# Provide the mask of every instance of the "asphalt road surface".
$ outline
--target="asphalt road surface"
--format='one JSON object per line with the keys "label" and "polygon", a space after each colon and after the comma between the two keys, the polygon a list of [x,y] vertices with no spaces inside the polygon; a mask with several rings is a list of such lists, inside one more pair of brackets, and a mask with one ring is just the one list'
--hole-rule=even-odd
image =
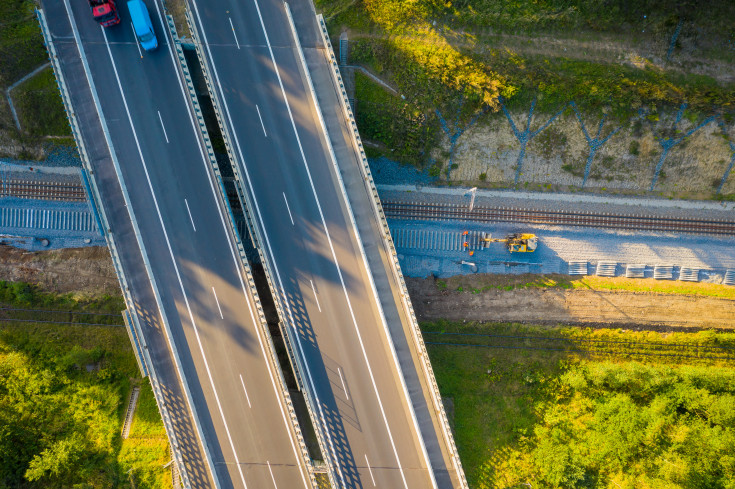
{"label": "asphalt road surface", "polygon": [[189,0],[206,58],[226,125],[229,142],[237,160],[244,188],[253,202],[251,211],[265,239],[261,244],[274,284],[285,304],[286,320],[299,338],[294,347],[307,364],[302,376],[315,399],[318,419],[339,484],[344,487],[426,488],[437,487],[394,355],[380,305],[374,297],[367,266],[361,254],[358,237],[350,217],[304,75],[282,2],[278,0],[247,0],[235,3],[229,0]]}
{"label": "asphalt road surface", "polygon": [[[149,308],[150,314],[166,318],[190,394],[220,487],[283,488],[311,487],[292,424],[277,385],[279,377],[267,360],[264,335],[254,313],[254,298],[243,280],[243,270],[235,251],[235,242],[225,221],[227,213],[217,198],[212,173],[205,158],[202,143],[178,75],[171,46],[158,5],[147,0],[160,48],[147,54],[136,42],[126,4],[118,1],[121,24],[103,29],[94,22],[86,2],[71,0],[44,2],[47,18],[52,19],[55,44],[65,44],[67,53],[74,42],[73,25],[82,43],[75,56],[85,55],[92,75],[69,80],[71,90],[96,88],[114,152],[117,157],[150,264],[151,279],[158,287],[162,309]],[[195,487],[214,487],[210,475],[197,466],[190,474]],[[180,386],[169,385],[163,387],[180,391]],[[197,442],[191,435],[182,442]],[[151,321],[161,329],[161,321]]]}

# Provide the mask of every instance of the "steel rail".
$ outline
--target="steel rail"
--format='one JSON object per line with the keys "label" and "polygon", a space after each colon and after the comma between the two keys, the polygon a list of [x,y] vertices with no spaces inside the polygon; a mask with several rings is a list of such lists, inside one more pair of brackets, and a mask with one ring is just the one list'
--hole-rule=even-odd
{"label": "steel rail", "polygon": [[599,213],[572,211],[548,211],[533,209],[494,207],[474,207],[471,211],[466,205],[449,204],[382,201],[387,217],[391,218],[425,220],[461,220],[479,222],[517,222],[535,224],[594,227],[647,231],[656,231],[716,235],[735,235],[735,221],[680,218],[674,217],[638,214]]}
{"label": "steel rail", "polygon": [[11,179],[0,182],[0,196],[6,196],[24,198],[30,198],[46,200],[73,201],[85,201],[87,198],[83,185],[74,183],[46,181],[28,180],[19,180]]}

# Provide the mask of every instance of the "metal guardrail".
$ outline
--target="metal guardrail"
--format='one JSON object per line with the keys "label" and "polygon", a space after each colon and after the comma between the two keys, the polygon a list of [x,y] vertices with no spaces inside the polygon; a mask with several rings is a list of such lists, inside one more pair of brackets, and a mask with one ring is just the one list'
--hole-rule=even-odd
{"label": "metal guardrail", "polygon": [[326,52],[327,61],[332,68],[331,72],[336,89],[341,96],[340,100],[344,114],[352,129],[351,133],[354,146],[361,164],[357,165],[362,169],[364,183],[371,198],[375,215],[381,225],[381,232],[393,272],[400,289],[400,295],[411,325],[412,336],[423,368],[425,377],[429,383],[434,409],[437,414],[444,433],[444,437],[461,486],[465,489],[469,487],[465,476],[436,381],[430,361],[400,267],[398,256],[391,238],[390,231],[369,166],[365,152],[357,129],[357,125],[341,75],[336,57],[329,38],[328,31],[323,17],[320,13],[317,18]]}
{"label": "metal guardrail", "polygon": [[[176,462],[180,466],[184,487],[190,488],[191,484],[182,459],[177,436],[161,390],[159,381],[144,338],[135,306],[121,262],[113,234],[112,234],[96,181],[94,172],[78,123],[50,31],[42,9],[36,9],[42,33],[50,58],[65,109],[75,141],[78,147],[83,167],[88,174],[91,192],[90,198],[94,200],[102,226],[101,230],[107,242],[119,282],[136,332],[139,336],[154,395],[169,439]],[[109,134],[104,120],[100,119],[102,129],[105,134],[118,178],[128,209],[136,237],[141,248],[141,253],[163,318],[163,322],[171,345],[170,332],[160,300],[160,295],[150,272],[150,268],[137,225],[133,215],[129,197],[109,138]],[[72,25],[84,68],[88,74],[89,69],[81,47],[77,30]],[[99,113],[99,101],[90,80],[90,90]],[[191,395],[184,384],[187,399],[191,404]],[[176,368],[182,379],[184,378],[177,363]],[[178,360],[176,352],[172,347],[174,358]]]}
{"label": "metal guardrail", "polygon": [[327,144],[335,174],[339,183],[340,190],[344,199],[352,227],[356,235],[361,257],[365,266],[370,286],[381,320],[395,366],[398,373],[399,380],[408,404],[410,415],[416,429],[418,440],[427,463],[432,481],[435,485],[435,476],[431,467],[424,439],[420,429],[408,388],[401,367],[376,286],[374,279],[354,215],[337,159],[326,125],[320,105],[303,51],[290,8],[287,2],[284,2],[286,13],[299,56],[315,106],[316,112]]}
{"label": "metal guardrail", "polygon": [[134,351],[136,360],[142,377],[144,378],[148,376],[148,371],[143,356],[141,341],[132,319],[131,312],[126,309],[123,313],[124,322]]}
{"label": "metal guardrail", "polygon": [[[237,251],[247,284],[250,289],[258,319],[258,324],[272,368],[276,374],[278,386],[285,403],[298,442],[302,457],[306,461],[310,460],[305,440],[299,426],[294,406],[283,375],[269,330],[263,307],[258,295],[254,278],[248,262],[245,250],[238,231],[239,227],[228,201],[224,182],[206,126],[190,72],[185,57],[181,43],[175,42],[174,46],[178,63],[187,91],[197,121],[213,174],[220,190],[216,194],[221,206],[227,211],[227,221],[230,227],[230,231],[235,240]],[[166,18],[169,29],[174,39],[178,39],[173,18],[167,14]],[[317,486],[312,465],[307,464],[307,469],[312,485]]]}
{"label": "metal guardrail", "polygon": [[[259,244],[266,242],[261,235],[261,231],[254,221],[250,211],[255,206],[248,194],[240,187],[244,180],[240,174],[233,148],[233,140],[220,108],[221,103],[209,74],[209,66],[200,41],[200,34],[190,11],[187,8],[186,17],[199,60],[202,67],[206,85],[212,99],[216,117],[225,142],[225,146],[230,160],[233,164],[232,168],[235,178],[234,182],[238,197],[243,204],[243,210],[249,232],[255,248],[258,252],[274,303],[278,317],[283,319],[288,317],[284,312],[283,302],[284,298],[274,286],[275,282],[270,270],[264,248]],[[315,428],[315,434],[322,453],[328,454],[330,451],[321,431],[318,427],[322,425],[317,414],[320,410],[318,405],[303,378],[302,373],[304,362],[293,345],[299,340],[293,337],[292,329],[280,322],[279,327],[284,335],[284,341],[289,360],[298,385],[305,398],[310,418]],[[325,456],[328,468],[327,473],[333,488],[337,486],[332,465],[328,462],[329,458]]]}

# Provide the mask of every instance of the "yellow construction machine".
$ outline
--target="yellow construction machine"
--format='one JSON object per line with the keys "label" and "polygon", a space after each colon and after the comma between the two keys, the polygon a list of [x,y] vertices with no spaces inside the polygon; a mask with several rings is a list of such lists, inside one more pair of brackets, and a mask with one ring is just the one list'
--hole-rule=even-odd
{"label": "yellow construction machine", "polygon": [[535,234],[523,233],[517,233],[511,234],[503,238],[493,238],[489,233],[483,233],[480,240],[484,249],[491,243],[506,243],[507,248],[510,253],[517,252],[533,252],[536,250],[538,242],[538,238]]}

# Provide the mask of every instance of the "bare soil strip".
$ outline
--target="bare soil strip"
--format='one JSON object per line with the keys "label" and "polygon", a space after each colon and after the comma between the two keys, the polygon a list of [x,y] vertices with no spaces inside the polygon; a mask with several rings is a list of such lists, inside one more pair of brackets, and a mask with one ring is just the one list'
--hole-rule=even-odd
{"label": "bare soil strip", "polygon": [[735,329],[735,301],[731,299],[685,295],[555,288],[530,288],[507,290],[492,289],[477,293],[440,288],[432,278],[424,279],[406,278],[408,287],[419,322],[442,319],[493,322],[516,322],[540,324],[569,324],[596,327],[622,327],[634,329],[668,330]]}

